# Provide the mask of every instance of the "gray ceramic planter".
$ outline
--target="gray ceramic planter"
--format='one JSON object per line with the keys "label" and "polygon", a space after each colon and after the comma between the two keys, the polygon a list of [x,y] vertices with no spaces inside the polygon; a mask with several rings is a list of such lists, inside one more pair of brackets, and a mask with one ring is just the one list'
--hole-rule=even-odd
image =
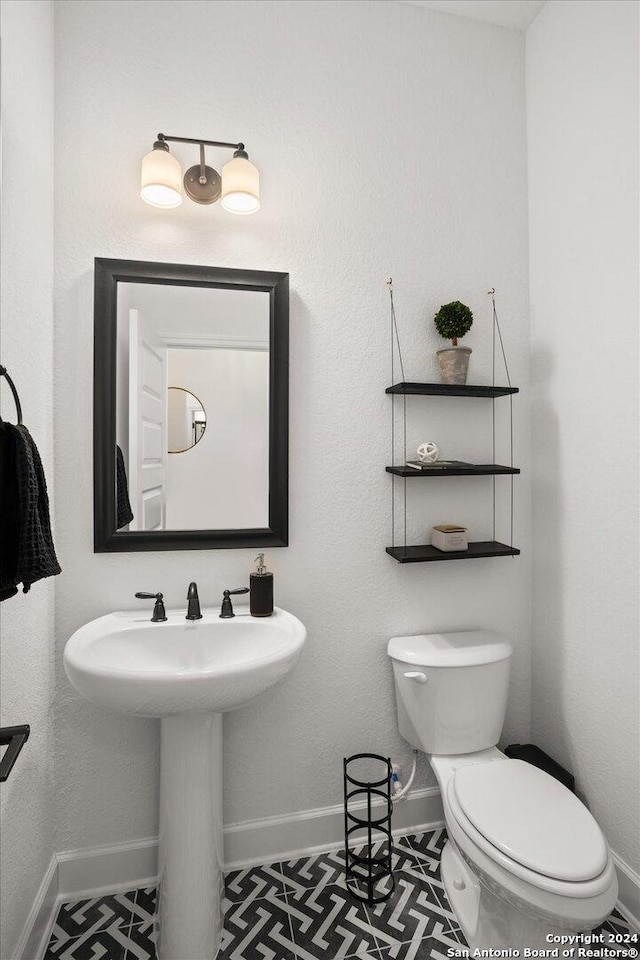
{"label": "gray ceramic planter", "polygon": [[438,360],[440,365],[441,377],[442,382],[446,384],[455,384],[462,385],[466,384],[470,354],[472,353],[471,348],[462,346],[452,346],[437,351]]}

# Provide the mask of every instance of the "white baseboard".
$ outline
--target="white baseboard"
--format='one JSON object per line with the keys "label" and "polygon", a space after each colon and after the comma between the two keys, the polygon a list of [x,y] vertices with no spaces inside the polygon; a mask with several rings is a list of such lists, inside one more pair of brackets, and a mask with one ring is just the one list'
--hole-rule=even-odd
{"label": "white baseboard", "polygon": [[157,877],[157,837],[152,837],[120,844],[64,852],[57,855],[58,867],[58,894],[68,899],[88,893],[98,895],[104,891],[129,890],[144,883],[148,879]]}
{"label": "white baseboard", "polygon": [[38,960],[43,956],[51,927],[57,911],[58,879],[58,865],[56,856],[54,855],[45,873],[31,908],[28,915],[14,954],[15,960]]}
{"label": "white baseboard", "polygon": [[640,876],[614,852],[613,856],[618,882],[619,891],[617,907],[620,911],[636,930],[640,933]]}
{"label": "white baseboard", "polygon": [[122,844],[64,852],[54,855],[39,888],[14,954],[15,960],[39,960],[44,955],[60,903],[86,895],[95,896],[155,883],[157,878],[157,837]]}
{"label": "white baseboard", "polygon": [[[343,804],[227,825],[224,830],[225,852],[225,867],[229,869],[283,859],[337,846],[344,842],[344,817]],[[98,894],[104,890],[130,889],[157,875],[157,838],[153,837],[121,844],[69,851],[57,855],[58,871],[58,895],[70,897],[87,893]],[[415,790],[410,796],[395,805],[393,819],[394,834],[431,827],[444,821],[438,787]]]}
{"label": "white baseboard", "polygon": [[[344,843],[344,809],[342,803],[333,806],[303,811],[293,814],[231,824],[224,828],[226,868],[238,868],[283,859],[289,859],[339,847]],[[413,791],[407,798],[394,806],[393,823],[393,832],[398,834],[430,828],[442,823],[444,818],[439,789],[432,787]]]}

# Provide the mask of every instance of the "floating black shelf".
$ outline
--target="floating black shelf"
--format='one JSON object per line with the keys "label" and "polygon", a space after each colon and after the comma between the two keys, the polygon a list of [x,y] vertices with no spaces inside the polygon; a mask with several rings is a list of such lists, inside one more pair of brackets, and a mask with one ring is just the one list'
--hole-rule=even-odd
{"label": "floating black shelf", "polygon": [[418,469],[401,465],[397,466],[386,466],[386,472],[403,478],[412,477],[465,476],[519,474],[521,469],[495,464],[476,464],[466,468],[457,467],[451,468]]}
{"label": "floating black shelf", "polygon": [[490,557],[515,556],[520,555],[520,550],[496,541],[470,542],[467,551],[445,552],[439,550],[431,545],[405,546],[387,547],[386,552],[400,563],[443,561],[465,559],[474,559]]}
{"label": "floating black shelf", "polygon": [[402,382],[386,388],[386,394],[417,395],[430,395],[494,398],[518,393],[520,388],[514,387],[483,385],[461,385],[436,383]]}

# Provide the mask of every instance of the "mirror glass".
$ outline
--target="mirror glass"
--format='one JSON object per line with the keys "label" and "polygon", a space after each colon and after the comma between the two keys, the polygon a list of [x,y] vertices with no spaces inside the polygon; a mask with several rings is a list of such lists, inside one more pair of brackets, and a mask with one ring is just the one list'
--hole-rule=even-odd
{"label": "mirror glass", "polygon": [[268,528],[269,524],[269,444],[270,300],[268,291],[152,282],[118,282],[117,287],[116,447],[116,529],[121,532]]}
{"label": "mirror glass", "polygon": [[[183,453],[188,451],[202,439],[206,426],[206,413],[200,400],[185,388],[169,386],[167,399],[168,405],[168,453]],[[172,354],[170,350],[168,358],[168,373],[171,380]]]}

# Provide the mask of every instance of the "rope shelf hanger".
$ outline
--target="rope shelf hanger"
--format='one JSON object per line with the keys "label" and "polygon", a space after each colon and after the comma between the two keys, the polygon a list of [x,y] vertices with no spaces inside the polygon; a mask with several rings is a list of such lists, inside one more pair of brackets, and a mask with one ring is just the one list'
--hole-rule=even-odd
{"label": "rope shelf hanger", "polygon": [[[403,383],[406,379],[393,297],[393,280],[389,277],[387,284],[390,300],[391,344],[391,384],[394,384],[394,364],[396,349],[399,362],[401,376]],[[403,393],[403,463],[407,461],[407,396]],[[395,397],[392,397],[391,408],[391,464],[395,463]],[[391,496],[392,547],[395,547],[395,476],[392,475]],[[405,549],[407,544],[407,500],[406,477],[403,482],[403,524],[404,534],[403,541]]]}
{"label": "rope shelf hanger", "polygon": [[[499,341],[508,386],[511,388],[512,384],[496,307],[496,290],[493,286],[486,294],[491,297],[492,305],[492,386],[495,386],[496,354],[496,333]],[[510,444],[510,459],[509,464],[512,469],[514,465],[513,394],[509,394]],[[513,547],[514,519],[514,475],[510,474],[510,546]],[[496,540],[496,479],[495,474],[492,478],[492,520],[493,540]],[[496,438],[495,405],[496,399],[495,396],[492,400],[492,461],[496,463]]]}

